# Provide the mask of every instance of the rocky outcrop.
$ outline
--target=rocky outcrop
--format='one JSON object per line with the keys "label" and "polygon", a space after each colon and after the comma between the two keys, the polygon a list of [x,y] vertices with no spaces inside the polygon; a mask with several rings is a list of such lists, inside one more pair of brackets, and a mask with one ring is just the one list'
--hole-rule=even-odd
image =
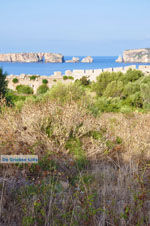
{"label": "rocky outcrop", "polygon": [[139,49],[127,50],[123,52],[123,56],[122,59],[120,58],[117,59],[116,62],[130,62],[145,63],[150,63],[150,48],[142,48],[144,49]]}
{"label": "rocky outcrop", "polygon": [[64,62],[64,58],[62,54],[47,53],[44,53],[45,62],[56,63],[63,63]]}
{"label": "rocky outcrop", "polygon": [[0,54],[0,61],[3,62],[28,62],[26,63],[34,62],[38,62],[43,61],[53,63],[60,63],[64,62],[64,58],[62,54],[48,53],[10,53],[8,54]]}
{"label": "rocky outcrop", "polygon": [[78,58],[80,57],[73,57],[72,60],[67,60],[64,62],[69,63],[78,63],[80,59]]}
{"label": "rocky outcrop", "polygon": [[116,62],[120,62],[118,63],[123,62],[123,58],[120,56],[119,56],[116,61]]}
{"label": "rocky outcrop", "polygon": [[93,58],[90,56],[88,56],[84,58],[80,61],[83,63],[92,63],[93,62]]}

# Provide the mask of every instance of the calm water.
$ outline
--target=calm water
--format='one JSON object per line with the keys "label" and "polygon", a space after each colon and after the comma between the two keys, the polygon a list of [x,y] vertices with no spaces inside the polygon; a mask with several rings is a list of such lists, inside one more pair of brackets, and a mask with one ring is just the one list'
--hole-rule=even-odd
{"label": "calm water", "polygon": [[[101,57],[103,56],[99,57],[93,57],[94,61],[90,64],[86,63],[40,63],[14,63],[4,62],[0,62],[0,67],[2,67],[4,71],[5,71],[9,74],[13,74],[18,75],[22,73],[29,74],[49,75],[51,75],[55,72],[53,71],[61,71],[64,75],[64,72],[67,70],[80,69],[96,69],[114,67],[118,67],[131,65],[134,63],[117,63],[114,61],[118,58],[113,56],[105,57]],[[65,57],[65,60],[71,59],[73,57],[71,56],[69,57]],[[80,57],[81,60],[84,57]],[[136,63],[136,65],[139,65],[139,63]],[[149,66],[150,64],[150,63],[148,64]],[[142,64],[141,62],[140,65]]]}

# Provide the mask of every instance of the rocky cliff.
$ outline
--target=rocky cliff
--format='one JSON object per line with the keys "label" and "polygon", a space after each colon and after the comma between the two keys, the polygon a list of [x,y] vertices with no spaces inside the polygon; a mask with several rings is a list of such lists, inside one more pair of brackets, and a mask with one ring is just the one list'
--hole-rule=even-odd
{"label": "rocky cliff", "polygon": [[43,61],[53,63],[60,63],[64,62],[64,58],[62,54],[48,53],[10,53],[6,54],[0,54],[0,61],[5,62],[38,62]]}
{"label": "rocky cliff", "polygon": [[150,63],[150,48],[142,48],[144,49],[139,49],[127,50],[123,52],[123,57],[119,57],[116,61],[117,62],[133,62],[146,63]]}
{"label": "rocky cliff", "polygon": [[64,56],[62,54],[50,53],[44,53],[44,56],[45,62],[56,63],[63,63],[64,61]]}

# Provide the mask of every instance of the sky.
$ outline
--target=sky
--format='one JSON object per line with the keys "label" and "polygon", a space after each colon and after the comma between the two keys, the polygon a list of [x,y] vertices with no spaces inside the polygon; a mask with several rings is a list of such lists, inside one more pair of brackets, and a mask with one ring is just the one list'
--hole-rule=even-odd
{"label": "sky", "polygon": [[150,15],[149,11],[150,7],[150,0],[86,0],[21,0],[4,0],[6,1],[1,0],[0,9],[0,53],[15,52],[50,52],[61,53],[66,56],[84,56],[88,55],[95,56],[114,56],[121,55],[124,50],[138,48],[150,48]]}

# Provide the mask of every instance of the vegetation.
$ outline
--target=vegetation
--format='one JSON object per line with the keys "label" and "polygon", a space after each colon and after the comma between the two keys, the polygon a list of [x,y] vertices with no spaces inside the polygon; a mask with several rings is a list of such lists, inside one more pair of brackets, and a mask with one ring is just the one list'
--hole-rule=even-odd
{"label": "vegetation", "polygon": [[0,67],[0,97],[4,97],[7,91],[7,83],[6,79],[7,73],[4,73],[2,69]]}
{"label": "vegetation", "polygon": [[43,84],[39,86],[37,90],[37,94],[40,95],[38,94],[43,94],[47,92],[49,89],[47,85],[45,84]]}
{"label": "vegetation", "polygon": [[40,76],[35,75],[31,75],[33,76],[30,76],[30,80],[34,80]]}
{"label": "vegetation", "polygon": [[74,77],[72,76],[68,76],[64,75],[63,78],[63,80],[68,80],[66,79],[74,80]]}
{"label": "vegetation", "polygon": [[135,70],[128,70],[125,74],[118,72],[119,73],[112,72],[114,73],[106,72],[102,73],[101,75],[97,77],[97,81],[96,82],[92,84],[92,90],[96,92],[96,100],[94,104],[91,109],[92,113],[98,114],[101,112],[125,112],[138,110],[139,111],[145,111],[150,108],[149,107],[150,100],[149,99],[149,80],[150,76],[145,77],[143,73],[141,71]]}
{"label": "vegetation", "polygon": [[80,80],[80,81],[82,85],[87,86],[90,84],[90,81],[87,76],[83,76]]}
{"label": "vegetation", "polygon": [[15,78],[11,81],[15,84],[19,82],[20,81],[16,78]]}
{"label": "vegetation", "polygon": [[45,225],[97,225],[110,225],[147,226],[150,222],[149,207],[150,203],[149,198],[149,172],[150,156],[149,152],[150,104],[150,76],[146,76],[138,71],[130,70],[126,74],[118,73],[103,73],[98,77],[96,82],[89,83],[89,84],[79,81],[67,84],[57,83],[50,89],[38,95],[23,96],[18,91],[6,91],[13,100],[14,106],[6,106],[2,101],[0,104],[2,110],[0,114],[0,154],[11,154],[38,155],[39,160],[37,164],[0,164],[0,225],[27,225],[32,226],[36,225],[40,226]]}
{"label": "vegetation", "polygon": [[48,80],[47,79],[43,79],[42,82],[43,84],[47,84],[48,82]]}
{"label": "vegetation", "polygon": [[17,92],[21,94],[33,94],[33,90],[30,86],[26,85],[18,85],[16,88]]}

